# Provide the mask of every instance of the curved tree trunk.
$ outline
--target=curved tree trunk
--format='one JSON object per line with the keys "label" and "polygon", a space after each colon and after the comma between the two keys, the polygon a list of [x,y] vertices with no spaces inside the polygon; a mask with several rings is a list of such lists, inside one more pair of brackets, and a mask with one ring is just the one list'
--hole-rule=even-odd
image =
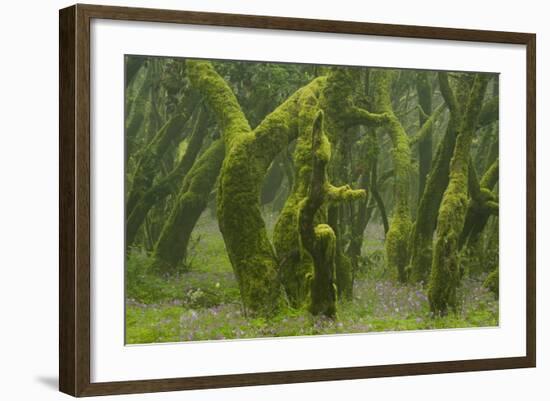
{"label": "curved tree trunk", "polygon": [[266,227],[261,215],[259,202],[262,181],[275,156],[285,148],[289,142],[298,136],[300,121],[308,119],[301,104],[315,104],[320,80],[316,80],[299,90],[267,117],[262,122],[254,131],[250,128],[234,95],[223,79],[215,71],[210,63],[188,60],[187,67],[192,84],[203,94],[207,103],[217,118],[222,131],[226,149],[226,156],[219,179],[218,196],[218,218],[228,254],[240,287],[241,297],[246,311],[256,314],[269,316],[279,309],[282,300],[277,258],[268,238]]}
{"label": "curved tree trunk", "polygon": [[[202,145],[207,132],[208,114],[200,111],[200,115],[191,134],[187,148],[184,155],[174,169],[151,187],[145,187],[146,191],[142,195],[136,202],[135,200],[133,209],[129,209],[130,205],[127,206],[126,237],[126,247],[131,246],[134,242],[139,229],[142,225],[150,209],[176,190],[177,192],[177,184],[182,183],[184,178],[190,170],[197,157]],[[184,191],[188,189],[184,188]]]}
{"label": "curved tree trunk", "polygon": [[408,242],[412,223],[409,205],[409,179],[411,166],[410,161],[411,155],[408,137],[401,124],[395,115],[391,104],[390,89],[394,73],[389,70],[375,70],[372,74],[372,79],[375,89],[375,107],[378,112],[385,113],[390,117],[384,129],[387,129],[392,142],[392,156],[394,168],[394,209],[386,239],[385,247],[388,266],[391,270],[396,271],[401,282],[406,282],[406,267],[409,259],[408,250]]}
{"label": "curved tree trunk", "polygon": [[225,155],[224,142],[219,139],[209,147],[193,166],[186,177],[183,184],[183,190],[178,197],[175,205],[162,230],[153,250],[154,266],[155,270],[162,273],[175,273],[185,258],[191,234],[200,216],[206,207],[210,194],[218,176]]}
{"label": "curved tree trunk", "polygon": [[410,246],[411,254],[409,269],[410,279],[414,282],[428,282],[432,261],[432,250],[433,234],[436,227],[438,212],[443,194],[448,185],[449,175],[449,167],[455,146],[457,133],[460,124],[461,110],[457,97],[462,98],[469,90],[469,84],[463,80],[459,81],[456,96],[449,83],[447,73],[441,72],[438,75],[440,89],[450,112],[450,116],[445,133],[437,148],[436,155],[426,182],[425,189],[421,197],[417,212],[417,218],[413,227]]}
{"label": "curved tree trunk", "polygon": [[137,204],[151,187],[156,174],[158,170],[159,161],[169,147],[181,134],[188,116],[184,114],[178,114],[165,123],[142,153],[137,165],[133,178],[131,188],[127,197],[126,208],[131,214]]}
{"label": "curved tree trunk", "polygon": [[324,224],[315,225],[315,220],[317,213],[326,214],[326,207],[321,210],[326,198],[326,167],[330,157],[330,144],[323,132],[323,113],[319,112],[313,124],[311,144],[312,161],[308,193],[306,197],[300,204],[298,221],[301,243],[313,260],[313,273],[310,284],[311,297],[309,307],[310,312],[315,315],[324,315],[328,317],[334,317],[336,313],[336,295],[334,279],[335,272],[336,244],[336,236],[330,225]]}
{"label": "curved tree trunk", "polygon": [[458,257],[458,240],[463,226],[467,208],[468,194],[468,165],[470,157],[470,149],[487,85],[488,77],[484,74],[478,74],[475,79],[461,123],[450,167],[449,184],[444,194],[439,211],[437,222],[437,231],[428,292],[431,310],[436,315],[445,315],[449,309],[456,310],[457,304],[457,298],[456,293],[460,280]]}
{"label": "curved tree trunk", "polygon": [[471,185],[476,186],[475,190],[470,189],[470,193],[474,192],[476,194],[469,202],[464,225],[459,242],[459,250],[466,245],[471,246],[475,245],[478,241],[481,234],[491,216],[496,213],[498,216],[498,197],[492,191],[498,179],[498,158],[483,176],[480,182],[477,181],[477,177]]}
{"label": "curved tree trunk", "polygon": [[[296,230],[300,202],[306,197],[310,180],[311,156],[311,140],[310,135],[299,135],[294,156],[294,163],[296,171],[296,175],[293,188],[278,219],[274,231],[274,244],[280,260],[281,278],[291,305],[295,307],[301,306],[306,299],[307,291],[306,276],[311,273],[313,263],[309,255],[301,252],[299,246],[299,234]],[[356,106],[353,101],[352,95],[354,87],[353,74],[347,69],[336,68],[326,77],[318,78],[320,84],[316,96],[311,98],[311,103],[303,107],[302,116],[309,116],[303,121],[311,120],[314,110],[321,108],[325,113],[324,122],[329,139],[336,144],[350,127],[361,125],[378,126],[386,121],[386,116],[369,112]],[[352,287],[352,278],[349,260],[339,251],[336,260],[336,276],[340,278],[340,288],[349,293]]]}
{"label": "curved tree trunk", "polygon": [[[187,60],[187,71],[193,86],[203,94],[206,102],[217,117],[218,123],[222,130],[226,149],[226,154],[219,180],[218,195],[218,218],[228,254],[239,284],[245,310],[257,314],[270,316],[279,309],[282,301],[281,281],[285,282],[285,272],[279,269],[280,262],[289,257],[284,247],[276,247],[284,252],[276,254],[268,238],[266,227],[260,212],[260,195],[263,179],[274,158],[293,140],[297,139],[295,154],[296,177],[293,190],[277,223],[274,235],[275,245],[288,244],[291,240],[290,254],[295,253],[299,238],[297,219],[300,203],[307,195],[311,171],[311,132],[314,120],[322,102],[321,98],[327,81],[327,77],[319,77],[297,91],[266,118],[252,131],[234,95],[223,79],[215,71],[209,62]],[[346,186],[327,189],[327,198],[332,201],[351,200],[356,193]],[[351,108],[350,118],[357,122],[384,119],[359,108]],[[305,283],[306,279],[305,275],[296,277],[298,283]]]}

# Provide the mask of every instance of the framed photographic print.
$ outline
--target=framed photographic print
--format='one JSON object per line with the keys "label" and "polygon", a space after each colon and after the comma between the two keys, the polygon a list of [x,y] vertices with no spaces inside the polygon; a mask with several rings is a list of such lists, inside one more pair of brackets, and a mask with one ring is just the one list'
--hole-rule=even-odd
{"label": "framed photographic print", "polygon": [[60,391],[76,396],[116,394],[531,367],[535,367],[535,34],[85,5],[76,5],[60,11]]}

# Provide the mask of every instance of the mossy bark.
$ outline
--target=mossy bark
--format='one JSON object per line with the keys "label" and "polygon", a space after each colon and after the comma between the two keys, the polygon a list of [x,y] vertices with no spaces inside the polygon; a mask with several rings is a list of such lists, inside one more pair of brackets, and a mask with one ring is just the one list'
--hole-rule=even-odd
{"label": "mossy bark", "polygon": [[333,230],[335,237],[335,283],[337,290],[337,295],[339,299],[348,300],[352,298],[353,292],[353,267],[350,259],[346,253],[344,253],[343,235],[342,231],[345,229],[344,220],[341,215],[343,212],[343,205],[336,204],[329,206],[327,220],[328,224]]}
{"label": "mossy bark", "polygon": [[[313,119],[318,109],[322,109],[325,113],[324,122],[328,138],[335,143],[341,141],[349,128],[358,125],[378,126],[386,121],[386,115],[373,113],[356,106],[353,101],[354,77],[357,72],[344,68],[334,68],[328,76],[317,78],[319,85],[314,95],[303,101],[299,117],[301,126],[294,154],[294,164],[296,172],[293,188],[277,221],[274,232],[274,244],[281,262],[281,278],[291,305],[295,307],[301,306],[306,299],[307,289],[305,278],[312,270],[312,261],[308,254],[304,255],[299,248],[299,234],[296,230],[300,202],[306,197],[310,181],[311,157],[311,136],[309,132]],[[349,261],[336,249],[337,254],[336,263],[336,275],[341,279],[340,286],[348,295],[352,287]]]}
{"label": "mossy bark", "polygon": [[[264,177],[275,156],[303,131],[307,125],[307,105],[316,105],[320,86],[324,79],[317,79],[296,92],[252,130],[249,125],[234,95],[223,79],[216,72],[209,62],[187,60],[188,74],[194,87],[202,93],[208,105],[216,116],[222,131],[227,153],[221,171],[217,196],[218,219],[229,257],[239,283],[243,304],[247,312],[268,316],[277,311],[282,302],[279,272],[279,261],[268,238],[267,232],[260,210],[260,192]],[[297,234],[297,224],[293,230]]]}
{"label": "mossy bark", "polygon": [[[431,168],[432,158],[432,127],[430,127],[423,138],[418,141],[418,191],[419,197],[424,191],[426,180]],[[429,80],[429,75],[425,72],[416,72],[416,87],[418,98],[418,102],[421,109],[419,112],[419,120],[420,126],[424,125],[432,111],[432,86]]]}
{"label": "mossy bark", "polygon": [[442,200],[437,221],[437,233],[434,250],[428,293],[431,311],[438,316],[447,314],[449,310],[455,311],[458,305],[457,294],[457,289],[460,283],[460,278],[458,254],[458,241],[463,226],[467,208],[468,194],[468,167],[470,156],[470,149],[487,85],[488,77],[484,74],[477,74],[467,102],[466,109],[462,118],[450,167],[449,183]]}
{"label": "mossy bark", "polygon": [[444,192],[447,187],[449,178],[449,167],[455,146],[457,133],[462,113],[458,98],[462,99],[469,90],[468,82],[464,80],[458,80],[456,90],[451,89],[447,73],[438,73],[439,86],[450,114],[445,133],[437,148],[430,173],[427,178],[424,192],[421,196],[417,211],[417,217],[411,234],[409,275],[410,281],[427,283],[432,265],[433,241],[433,234],[436,227],[439,208]]}
{"label": "mossy bark", "polygon": [[126,209],[130,214],[137,204],[151,187],[156,174],[158,170],[159,161],[171,144],[182,134],[184,125],[187,120],[187,115],[183,114],[177,114],[164,124],[146,148],[142,152],[132,179],[131,188],[128,194],[126,204]]}
{"label": "mossy bark", "polygon": [[[373,194],[377,190],[378,176],[378,163],[379,147],[375,129],[369,129],[365,135],[365,139],[361,149],[360,168],[361,173],[358,179],[359,188],[367,191],[368,195],[365,199],[356,201],[356,208],[351,225],[351,237],[346,252],[351,264],[352,274],[352,285],[359,266],[359,261],[361,254],[365,230],[369,222],[376,203]],[[387,219],[385,213],[384,207],[384,213],[380,215]]]}
{"label": "mossy bark", "polygon": [[[157,181],[150,187],[145,192],[137,202],[132,210],[127,209],[126,234],[126,247],[131,246],[134,242],[139,229],[142,225],[150,209],[163,200],[169,195],[174,192],[178,193],[177,183],[183,183],[184,178],[190,170],[198,155],[207,132],[208,118],[208,114],[204,112],[199,112],[200,116],[198,117],[194,128],[189,138],[189,141],[184,155],[171,172]],[[188,190],[185,186],[180,192]]]}
{"label": "mossy bark", "polygon": [[207,205],[210,194],[218,176],[225,153],[224,141],[216,140],[195,163],[184,180],[181,191],[176,201],[175,205],[164,226],[153,250],[154,270],[161,273],[176,273],[186,256],[188,245],[194,226]]}
{"label": "mossy bark", "polygon": [[[336,236],[331,226],[324,224],[315,224],[317,213],[326,214],[326,208],[322,207],[326,199],[326,167],[330,157],[330,144],[323,130],[323,113],[319,112],[313,124],[311,135],[311,166],[309,170],[310,176],[307,195],[300,203],[298,214],[298,224],[301,244],[311,257],[313,262],[313,272],[310,282],[310,289],[311,297],[309,307],[310,312],[315,315],[323,315],[333,318],[336,313],[336,295],[334,279],[335,271],[336,245]],[[325,220],[325,216],[320,219]]]}
{"label": "mossy bark", "polygon": [[134,153],[134,150],[136,137],[143,125],[153,83],[153,74],[151,66],[147,62],[144,68],[146,68],[145,77],[144,77],[132,101],[126,105],[125,127],[126,149],[126,160],[128,160],[129,155]]}
{"label": "mossy bark", "polygon": [[483,284],[483,288],[484,287],[488,289],[492,292],[493,292],[498,299],[499,295],[499,270],[497,266],[490,274],[489,274]]}
{"label": "mossy bark", "polygon": [[[337,276],[336,265],[336,234],[330,225],[323,223],[327,219],[326,212],[328,203],[341,200],[364,198],[365,192],[361,190],[353,190],[347,186],[341,187],[334,187],[329,184],[327,177],[327,167],[331,154],[330,142],[323,129],[323,114],[320,110],[315,118],[311,132],[311,164],[309,170],[310,178],[306,197],[299,203],[298,224],[300,231],[300,240],[301,244],[311,257],[313,262],[313,272],[310,288],[311,296],[309,306],[310,312],[315,315],[324,315],[328,317],[334,317],[336,313],[336,296],[335,273]],[[321,221],[320,225],[315,223]]]}
{"label": "mossy bark", "polygon": [[125,87],[127,88],[133,81],[135,77],[141,68],[145,63],[146,57],[141,57],[131,56],[125,55],[125,68],[126,66],[125,75]]}
{"label": "mossy bark", "polygon": [[[466,245],[472,246],[477,243],[490,217],[495,214],[498,216],[498,196],[492,191],[498,179],[498,158],[478,182],[476,174],[470,174],[470,182],[469,189],[472,196],[468,204],[464,225],[459,242],[459,249]],[[475,170],[473,166],[469,170]]]}
{"label": "mossy bark", "polygon": [[301,251],[300,244],[300,234],[298,230],[298,218],[301,202],[307,196],[311,172],[311,129],[316,113],[319,108],[319,96],[325,85],[325,78],[317,78],[315,87],[309,88],[300,96],[299,104],[295,112],[295,117],[297,121],[296,130],[297,139],[293,157],[295,175],[292,189],[274,227],[273,241],[280,263],[280,277],[291,307],[300,307],[307,300],[309,289],[306,278],[313,273],[313,262],[309,254]]}
{"label": "mossy bark", "polygon": [[392,144],[392,157],[394,169],[394,208],[385,244],[387,264],[390,269],[397,272],[398,278],[401,282],[406,282],[406,267],[409,259],[408,244],[410,232],[412,224],[409,205],[409,183],[411,164],[410,165],[411,154],[408,137],[404,129],[393,111],[390,94],[391,85],[394,78],[394,72],[389,70],[375,70],[371,75],[375,94],[374,105],[377,112],[384,113],[388,116],[388,120],[384,127],[389,134]]}

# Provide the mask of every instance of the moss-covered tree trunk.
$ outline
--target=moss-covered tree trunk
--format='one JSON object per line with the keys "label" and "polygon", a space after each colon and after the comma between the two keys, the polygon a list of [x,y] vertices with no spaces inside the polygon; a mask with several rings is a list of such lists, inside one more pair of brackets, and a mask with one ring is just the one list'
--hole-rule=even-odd
{"label": "moss-covered tree trunk", "polygon": [[[307,126],[308,113],[304,113],[306,104],[316,105],[321,80],[315,80],[295,93],[260,123],[256,129],[251,129],[234,95],[223,79],[216,72],[210,63],[190,60],[187,62],[188,74],[194,87],[202,93],[207,104],[215,115],[222,131],[226,149],[226,155],[220,176],[217,196],[218,218],[228,254],[240,287],[241,297],[246,311],[255,314],[271,316],[280,306],[282,301],[278,259],[268,238],[267,232],[260,210],[260,192],[264,177],[275,156],[285,149],[290,142]],[[311,128],[312,115],[308,120]],[[293,230],[297,233],[297,224]]]}
{"label": "moss-covered tree trunk", "polygon": [[[204,112],[199,111],[200,115],[190,136],[187,148],[184,155],[171,172],[166,175],[153,184],[150,177],[146,180],[142,180],[141,185],[142,185],[141,196],[132,202],[134,206],[130,209],[131,205],[129,201],[127,207],[126,236],[126,247],[131,246],[134,242],[139,229],[142,225],[150,209],[172,193],[179,193],[177,186],[178,183],[182,183],[184,178],[190,170],[197,157],[202,145],[207,132],[208,114]],[[137,197],[138,191],[134,191]],[[150,185],[147,187],[143,186],[146,184]]]}
{"label": "moss-covered tree trunk", "polygon": [[450,166],[449,184],[444,194],[439,211],[437,222],[437,231],[428,292],[431,310],[436,315],[445,315],[450,310],[456,310],[457,304],[457,290],[460,280],[458,253],[458,241],[463,226],[467,208],[468,196],[468,167],[470,156],[470,149],[487,85],[488,77],[484,74],[477,74],[472,88],[460,126]]}
{"label": "moss-covered tree trunk", "polygon": [[407,134],[393,111],[390,94],[391,86],[394,76],[393,70],[374,70],[371,76],[375,91],[374,105],[377,112],[384,113],[389,116],[385,127],[390,137],[392,144],[392,156],[394,171],[394,208],[385,244],[388,267],[392,270],[397,272],[398,277],[401,282],[406,282],[406,267],[409,259],[408,246],[409,237],[412,224],[409,205],[409,186],[411,153]]}
{"label": "moss-covered tree trunk", "polygon": [[130,102],[126,104],[125,117],[125,134],[126,142],[125,144],[126,162],[130,154],[134,154],[135,141],[138,133],[142,127],[144,122],[147,107],[153,82],[153,74],[152,69],[149,63],[145,63],[144,69],[146,67],[145,75],[135,95]]}
{"label": "moss-covered tree trunk", "polygon": [[[419,197],[423,194],[427,177],[431,169],[432,157],[432,127],[430,127],[425,136],[418,141],[418,191]],[[416,72],[416,87],[418,98],[418,103],[420,107],[419,114],[419,119],[420,127],[424,125],[428,118],[432,113],[432,86],[430,82],[428,73],[424,72]]]}
{"label": "moss-covered tree trunk", "polygon": [[365,139],[361,146],[359,164],[357,167],[360,172],[358,183],[359,188],[367,191],[369,196],[364,199],[356,201],[356,206],[351,224],[349,243],[346,250],[346,254],[349,258],[351,264],[352,276],[351,282],[353,284],[359,265],[365,230],[371,218],[376,202],[373,196],[373,190],[377,192],[377,187],[378,175],[377,171],[379,148],[376,133],[374,129],[369,129],[365,134]]}
{"label": "moss-covered tree trunk", "polygon": [[164,124],[149,144],[143,151],[137,165],[131,184],[131,188],[128,194],[126,204],[126,209],[131,213],[137,204],[151,187],[157,171],[159,162],[162,157],[170,145],[182,134],[184,125],[187,120],[187,115],[183,114],[177,114]]}
{"label": "moss-covered tree trunk", "polygon": [[[299,204],[307,195],[311,171],[311,131],[316,114],[324,103],[323,98],[327,77],[319,77],[297,91],[271,113],[252,131],[232,91],[208,62],[187,60],[187,71],[192,84],[204,97],[206,102],[216,117],[223,133],[226,150],[226,155],[221,171],[217,196],[218,218],[228,254],[239,284],[243,303],[247,311],[268,316],[275,312],[281,304],[281,280],[285,288],[289,299],[292,299],[292,287],[287,284],[294,283],[304,287],[307,273],[294,268],[299,263],[304,262],[310,273],[313,262],[299,256],[295,259],[296,254],[300,255],[298,224]],[[293,139],[297,139],[295,154],[296,177],[292,191],[276,225],[274,237],[277,255],[271,245],[260,210],[260,196],[263,179],[274,158],[285,149]],[[349,120],[357,124],[361,121],[383,120],[383,118],[356,107],[348,108]],[[327,197],[332,201],[353,199],[355,193],[347,186],[339,188],[329,188]],[[285,262],[290,260],[292,269],[283,269]],[[303,288],[296,288],[294,294],[304,293]]]}
{"label": "moss-covered tree trunk", "polygon": [[330,225],[324,224],[315,224],[315,219],[318,212],[326,214],[326,207],[321,210],[326,198],[326,167],[330,157],[330,144],[323,130],[323,114],[319,112],[313,124],[311,146],[312,161],[310,172],[310,181],[307,195],[300,203],[298,222],[300,233],[301,244],[311,257],[313,262],[313,272],[310,282],[310,292],[311,296],[309,306],[310,312],[315,315],[324,315],[328,317],[334,317],[336,313],[336,295],[334,278],[335,272],[336,244],[336,236]]}
{"label": "moss-covered tree trunk", "polygon": [[[495,267],[495,262],[487,252],[491,247],[491,242],[494,238],[490,233],[485,239],[482,235],[485,228],[490,220],[491,216],[498,217],[498,194],[491,191],[498,178],[498,160],[494,163],[479,181],[472,157],[469,164],[468,189],[470,197],[463,227],[459,240],[460,259],[467,261],[461,264],[461,275],[473,275],[483,272],[488,272]],[[498,228],[498,220],[494,222]]]}
{"label": "moss-covered tree trunk", "polygon": [[457,133],[462,115],[461,106],[457,98],[463,99],[469,90],[469,84],[463,79],[458,79],[456,91],[451,88],[447,73],[438,72],[439,87],[450,114],[445,133],[437,148],[430,173],[427,178],[424,191],[420,198],[420,202],[417,211],[417,217],[411,234],[409,276],[411,281],[427,283],[432,265],[432,250],[433,234],[436,227],[438,213],[443,194],[448,185],[449,175],[449,167],[455,146]]}
{"label": "moss-covered tree trunk", "polygon": [[211,192],[218,176],[225,154],[224,141],[218,140],[212,144],[196,162],[191,169],[183,182],[182,189],[154,247],[153,254],[155,270],[162,273],[175,273],[186,257],[187,249],[193,228],[206,207]]}
{"label": "moss-covered tree trunk", "polygon": [[[310,180],[311,156],[311,136],[302,128],[299,136],[294,154],[294,162],[296,174],[292,190],[279,217],[274,230],[274,244],[281,263],[281,278],[291,305],[295,307],[301,306],[306,299],[307,291],[307,286],[305,278],[312,270],[312,260],[308,254],[303,254],[299,248],[299,234],[296,230],[298,219],[299,204],[306,197]],[[325,112],[325,123],[327,134],[330,140],[337,143],[342,139],[348,129],[358,125],[378,126],[386,121],[386,116],[370,112],[355,105],[352,95],[354,86],[353,79],[354,74],[347,69],[340,69],[336,68],[326,77],[318,77],[319,85],[314,96],[310,97],[307,102],[303,102],[300,114],[300,120],[301,128],[311,126],[311,122],[316,110],[321,109]],[[338,252],[336,259],[336,274],[340,279],[340,289],[349,294],[352,288],[349,259],[342,252]]]}

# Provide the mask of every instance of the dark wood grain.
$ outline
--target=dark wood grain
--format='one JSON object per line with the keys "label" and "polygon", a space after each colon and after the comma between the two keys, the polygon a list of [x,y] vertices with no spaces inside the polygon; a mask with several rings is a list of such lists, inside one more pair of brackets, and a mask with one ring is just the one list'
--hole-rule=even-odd
{"label": "dark wood grain", "polygon": [[530,35],[527,42],[527,69],[526,83],[527,93],[527,119],[526,123],[527,143],[527,174],[526,178],[527,186],[526,203],[527,207],[526,236],[526,291],[527,295],[526,304],[526,323],[527,345],[526,343],[527,354],[526,358],[529,360],[530,366],[536,366],[536,35]]}
{"label": "dark wood grain", "polygon": [[[59,333],[59,385],[61,391],[74,396],[83,396],[228,387],[397,376],[534,367],[536,363],[536,272],[535,262],[536,242],[536,190],[535,186],[536,174],[535,154],[536,138],[536,39],[535,34],[353,22],[195,12],[87,5],[76,5],[60,11],[59,21],[60,31],[60,100],[59,104],[60,136],[59,252],[60,256]],[[358,367],[338,368],[165,379],[94,383],[90,382],[90,131],[90,22],[91,18],[250,28],[270,29],[447,40],[519,44],[527,47],[527,251],[526,270],[527,288],[526,356],[522,357]]]}
{"label": "dark wood grain", "polygon": [[76,58],[75,53],[75,8],[71,7],[60,12],[59,55],[59,127],[60,131],[59,140],[59,152],[60,156],[59,165],[59,387],[61,391],[71,394],[75,394],[75,375],[76,365],[74,357],[76,346],[76,333],[74,329],[76,321],[75,307],[76,303],[75,272],[75,182],[75,112],[76,97],[75,82],[76,78],[75,69]]}

